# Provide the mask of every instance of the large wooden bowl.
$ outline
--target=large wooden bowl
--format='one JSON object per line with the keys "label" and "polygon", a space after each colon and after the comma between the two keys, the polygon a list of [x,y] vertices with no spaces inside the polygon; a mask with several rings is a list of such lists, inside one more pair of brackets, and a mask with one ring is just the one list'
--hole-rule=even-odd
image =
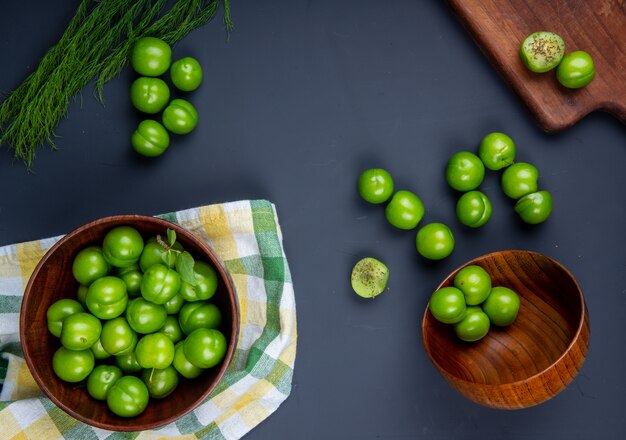
{"label": "large wooden bowl", "polygon": [[[120,431],[136,431],[150,429],[169,423],[189,412],[205,399],[221,379],[232,357],[236,345],[239,323],[239,316],[234,286],[223,266],[207,245],[178,225],[157,218],[135,215],[124,215],[100,219],[83,226],[65,236],[47,252],[35,269],[26,288],[21,308],[20,323],[20,336],[25,359],[34,378],[44,392],[56,405],[80,421],[99,428]],[[47,329],[46,311],[51,304],[62,298],[75,298],[78,285],[74,279],[71,271],[73,259],[80,250],[88,245],[101,244],[106,232],[118,225],[129,225],[135,227],[146,239],[157,234],[165,235],[168,227],[177,232],[177,240],[196,258],[212,263],[218,274],[219,286],[212,300],[222,311],[223,321],[221,329],[229,344],[225,359],[220,365],[206,371],[198,378],[191,380],[181,378],[179,385],[173,393],[164,399],[152,399],[144,412],[135,418],[121,418],[109,411],[105,402],[98,401],[91,398],[83,385],[67,383],[57,378],[52,368],[52,356],[60,344],[59,339],[51,335]]]}
{"label": "large wooden bowl", "polygon": [[517,292],[521,300],[519,315],[513,324],[504,328],[492,326],[487,336],[478,342],[466,343],[457,338],[452,327],[436,320],[427,308],[422,321],[423,344],[432,362],[450,385],[464,396],[478,403],[492,408],[513,409],[529,407],[546,401],[564,389],[574,378],[581,368],[587,352],[590,331],[587,307],[581,289],[570,272],[559,263],[543,255],[527,251],[501,251],[477,258],[467,263],[449,275],[437,288],[452,286],[454,277],[461,268],[472,264],[481,266],[491,275],[493,286],[506,286]]}

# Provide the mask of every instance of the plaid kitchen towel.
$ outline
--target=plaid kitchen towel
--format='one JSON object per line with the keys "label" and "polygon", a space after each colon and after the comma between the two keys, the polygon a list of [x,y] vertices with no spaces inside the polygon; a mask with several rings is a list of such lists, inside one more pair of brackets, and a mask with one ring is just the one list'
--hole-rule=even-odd
{"label": "plaid kitchen towel", "polygon": [[95,429],[72,418],[42,395],[21,356],[18,322],[22,294],[30,275],[43,255],[60,237],[0,247],[0,404],[0,439],[32,439],[43,440],[53,438],[78,439],[153,439],[165,437],[178,437],[186,439],[238,439],[274,412],[290,393],[296,350],[296,316],[293,286],[282,243],[282,236],[274,205],[267,201],[257,200],[206,206],[159,216],[181,225],[209,244],[227,268],[235,285],[240,309],[240,330],[237,348],[230,366],[220,383],[208,399],[191,412],[175,422],[153,431],[122,433]]}

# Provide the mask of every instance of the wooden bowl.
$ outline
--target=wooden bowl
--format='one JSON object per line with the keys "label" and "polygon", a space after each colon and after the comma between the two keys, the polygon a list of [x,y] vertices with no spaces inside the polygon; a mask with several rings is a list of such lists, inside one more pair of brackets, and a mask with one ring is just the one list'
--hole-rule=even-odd
{"label": "wooden bowl", "polygon": [[564,389],[574,378],[582,367],[588,348],[590,328],[587,309],[582,291],[573,276],[564,266],[550,258],[534,252],[513,250],[493,253],[470,261],[450,274],[436,289],[452,285],[454,277],[461,268],[471,264],[481,266],[490,274],[493,286],[507,286],[520,295],[521,305],[517,320],[508,327],[500,328],[492,325],[487,336],[474,343],[464,342],[457,338],[452,327],[436,320],[427,308],[423,316],[422,329],[423,344],[432,362],[450,385],[468,399],[489,407],[503,409],[516,409],[529,407],[546,401]]}
{"label": "wooden bowl", "polygon": [[[207,245],[178,225],[161,219],[136,215],[123,215],[100,219],[78,228],[64,237],[47,252],[35,269],[26,287],[20,313],[20,337],[25,359],[34,378],[44,392],[56,405],[75,418],[94,427],[118,431],[135,431],[151,429],[171,422],[189,412],[205,399],[221,379],[232,357],[236,343],[239,325],[239,316],[234,286],[223,266]],[[212,263],[218,274],[218,289],[211,301],[220,308],[223,318],[221,330],[229,343],[224,361],[218,366],[207,370],[199,377],[192,380],[181,378],[177,389],[165,399],[151,399],[144,413],[132,418],[118,417],[107,408],[106,402],[98,401],[89,396],[84,385],[64,382],[55,375],[52,368],[52,356],[60,344],[59,339],[48,333],[46,315],[49,305],[62,298],[75,298],[78,286],[72,274],[72,264],[74,256],[85,246],[101,244],[106,232],[118,225],[129,225],[134,227],[146,238],[158,234],[165,235],[167,228],[175,229],[178,240],[194,257]]]}

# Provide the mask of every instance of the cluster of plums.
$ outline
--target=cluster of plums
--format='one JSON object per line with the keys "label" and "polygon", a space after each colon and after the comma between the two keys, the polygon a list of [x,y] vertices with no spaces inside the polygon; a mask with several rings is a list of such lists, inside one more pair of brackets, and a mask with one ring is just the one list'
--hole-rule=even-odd
{"label": "cluster of plums", "polygon": [[[514,163],[516,152],[515,142],[506,134],[494,132],[484,137],[480,144],[478,155],[468,151],[458,152],[449,159],[445,173],[446,180],[453,189],[464,193],[459,199],[456,205],[456,213],[460,222],[469,227],[475,228],[483,226],[490,218],[492,213],[492,205],[487,196],[477,189],[483,182],[485,175],[485,168],[492,170],[500,170],[506,168],[502,175],[502,189],[507,196],[517,200],[514,209],[523,221],[530,224],[537,224],[547,220],[552,210],[552,197],[548,191],[538,191],[538,171],[533,165],[522,162]],[[367,169],[358,178],[358,191],[362,198],[371,204],[382,204],[388,202],[385,211],[386,218],[390,224],[400,229],[409,230],[416,228],[423,218],[425,211],[421,199],[411,191],[401,190],[394,192],[394,181],[389,172],[381,168]],[[447,257],[453,251],[455,244],[454,237],[449,227],[441,223],[431,223],[421,227],[416,234],[416,246],[419,253],[424,257],[431,260],[439,260]]]}
{"label": "cluster of plums", "polygon": [[[157,236],[145,241],[137,230],[130,226],[120,226],[108,231],[101,245],[88,246],[77,253],[73,261],[72,272],[79,285],[76,297],[57,300],[47,309],[47,322],[50,333],[59,338],[60,346],[52,357],[52,369],[60,379],[72,383],[85,382],[89,395],[95,399],[105,401],[112,412],[121,417],[133,417],[143,412],[151,399],[165,398],[177,388],[180,377],[192,379],[223,362],[227,349],[227,341],[221,330],[222,314],[219,308],[209,300],[215,295],[218,285],[217,273],[209,263],[194,260],[175,239],[174,231],[168,231],[168,241]],[[179,262],[187,257],[187,264]]]}
{"label": "cluster of plums", "polygon": [[520,307],[520,297],[512,290],[504,286],[492,287],[492,280],[486,270],[476,265],[470,265],[461,269],[454,278],[454,286],[441,288],[433,293],[429,302],[429,310],[438,321],[448,324],[452,324],[456,334],[462,341],[473,342],[482,339],[489,331],[491,324],[503,327],[513,323],[517,317]]}
{"label": "cluster of plums", "polygon": [[162,111],[162,124],[154,119],[147,119],[141,122],[131,137],[131,143],[135,151],[143,156],[154,157],[162,155],[169,146],[170,142],[169,132],[180,135],[190,133],[196,126],[198,122],[198,113],[195,107],[188,101],[184,99],[174,99],[170,101],[170,91],[168,85],[159,77],[169,70],[172,83],[179,90],[186,92],[192,91],[199,87],[202,81],[202,69],[196,58],[186,57],[171,63],[171,48],[166,42],[160,39],[151,37],[145,37],[138,40],[133,47],[130,60],[133,69],[142,76],[138,78],[132,83],[130,91],[131,102],[135,108],[144,113],[154,115]]}
{"label": "cluster of plums", "polygon": [[452,156],[448,162],[446,170],[446,180],[453,189],[464,193],[459,199],[456,206],[457,217],[461,223],[469,227],[475,228],[483,226],[489,219],[492,213],[492,204],[486,195],[477,189],[483,181],[486,168],[494,171],[504,169],[501,178],[502,189],[505,194],[516,201],[514,209],[523,221],[530,224],[536,224],[544,222],[551,214],[553,205],[551,194],[547,191],[538,191],[538,169],[531,164],[523,162],[514,162],[516,155],[516,149],[514,141],[506,134],[494,132],[484,137],[479,147],[478,155],[467,151],[458,152]]}

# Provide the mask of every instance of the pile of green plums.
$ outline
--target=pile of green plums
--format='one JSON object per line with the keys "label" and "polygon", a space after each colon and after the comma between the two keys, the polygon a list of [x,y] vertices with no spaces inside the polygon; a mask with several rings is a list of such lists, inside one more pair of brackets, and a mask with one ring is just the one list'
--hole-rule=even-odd
{"label": "pile of green plums", "polygon": [[429,310],[438,321],[448,324],[452,324],[456,334],[462,341],[473,342],[482,339],[489,331],[491,324],[503,327],[512,324],[517,317],[520,307],[520,297],[512,290],[504,286],[492,287],[491,278],[485,269],[476,265],[469,265],[460,270],[454,278],[454,287],[445,287],[433,292],[429,302]]}
{"label": "pile of green plums", "polygon": [[197,377],[206,369],[219,365],[225,357],[227,346],[226,338],[220,330],[222,315],[220,309],[210,301],[218,287],[217,273],[211,265],[202,261],[193,261],[193,276],[195,284],[183,280],[176,268],[176,261],[184,250],[177,241],[166,243],[159,237],[152,237],[146,243],[138,231],[130,226],[118,226],[107,233],[101,245],[93,245],[80,250],[74,258],[72,268],[73,275],[80,285],[75,299],[67,298],[56,301],[47,310],[48,331],[60,339],[61,346],[53,355],[52,364],[55,374],[64,381],[74,383],[86,381],[87,392],[93,399],[106,401],[111,411],[120,417],[133,417],[143,412],[151,398],[159,399],[168,396],[178,385],[180,376],[189,379]]}
{"label": "pile of green plums", "polygon": [[492,212],[491,202],[483,192],[477,190],[483,181],[485,174],[485,168],[493,171],[504,169],[501,178],[501,185],[504,193],[509,197],[516,200],[514,210],[525,223],[532,224],[538,224],[544,222],[551,214],[553,205],[551,194],[547,191],[538,189],[538,169],[531,164],[523,162],[515,163],[516,149],[514,141],[506,134],[495,132],[484,137],[480,144],[478,154],[466,151],[456,153],[449,159],[446,170],[446,180],[453,189],[464,193],[459,199],[456,206],[456,213],[460,222],[468,227],[477,228],[482,226],[490,219]]}
{"label": "pile of green plums", "polygon": [[528,35],[520,45],[520,56],[523,63],[531,72],[544,73],[556,68],[556,77],[560,84],[567,88],[576,89],[584,87],[593,81],[596,72],[593,60],[590,54],[584,51],[578,50],[565,55],[565,43],[562,37],[555,33],[547,31],[539,31]]}
{"label": "pile of green plums", "polygon": [[[377,168],[364,171],[358,179],[358,191],[362,198],[372,204],[383,204],[389,200],[385,210],[385,215],[388,222],[399,229],[410,230],[416,228],[421,221],[425,213],[424,206],[420,198],[412,192],[407,190],[400,190],[394,193],[394,184],[392,176],[384,169]],[[416,249],[424,257],[431,260],[440,260],[447,257],[452,253],[455,244],[454,237],[449,227],[444,224],[435,222],[424,225],[418,231],[416,237]]]}
{"label": "pile of green plums", "polygon": [[172,52],[170,46],[163,40],[152,37],[142,37],[134,44],[130,57],[130,63],[135,71],[141,76],[132,83],[130,90],[130,100],[134,107],[144,113],[152,115],[162,112],[162,123],[152,119],[147,119],[141,122],[131,137],[131,143],[135,151],[141,155],[149,157],[154,157],[162,155],[170,145],[170,138],[168,132],[180,135],[190,133],[196,126],[198,122],[198,113],[195,107],[185,99],[174,99],[170,101],[170,90],[166,82],[159,77],[169,70],[172,84],[180,91],[189,92],[198,88],[202,81],[203,74],[201,66],[197,60],[191,57],[184,57],[171,64]]}

